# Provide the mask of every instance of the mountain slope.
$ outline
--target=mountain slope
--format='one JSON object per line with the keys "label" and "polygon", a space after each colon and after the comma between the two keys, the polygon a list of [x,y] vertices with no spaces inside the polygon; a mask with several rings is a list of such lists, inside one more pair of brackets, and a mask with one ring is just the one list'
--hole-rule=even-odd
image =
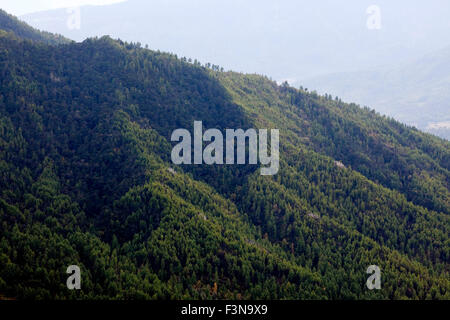
{"label": "mountain slope", "polygon": [[58,44],[67,43],[71,41],[62,36],[53,34],[48,32],[42,32],[35,29],[11,15],[0,9],[0,30],[13,33],[19,37],[36,41],[43,42],[49,44]]}
{"label": "mountain slope", "polygon": [[[216,71],[168,54],[143,49],[136,45],[104,37],[54,47],[2,33],[0,37],[0,219],[0,294],[19,298],[179,298],[367,299],[380,298],[449,298],[449,193],[450,147],[449,143],[380,116],[371,111],[275,83],[262,76]],[[171,132],[178,128],[192,129],[194,120],[202,120],[205,128],[280,128],[280,172],[273,176],[260,176],[258,166],[175,166],[170,162]],[[383,273],[383,290],[370,291],[365,288],[366,270],[370,264],[379,265]],[[65,269],[73,263],[82,268],[82,291],[67,291]]]}

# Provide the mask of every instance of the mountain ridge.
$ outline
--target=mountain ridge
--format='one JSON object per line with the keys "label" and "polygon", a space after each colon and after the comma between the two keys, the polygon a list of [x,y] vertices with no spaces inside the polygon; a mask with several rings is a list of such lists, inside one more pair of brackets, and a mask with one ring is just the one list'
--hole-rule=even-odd
{"label": "mountain ridge", "polygon": [[18,36],[24,38],[53,45],[58,44],[68,43],[72,41],[60,35],[54,34],[47,32],[42,32],[36,29],[31,27],[14,16],[10,15],[1,9],[0,10],[0,29],[7,32],[12,32]]}

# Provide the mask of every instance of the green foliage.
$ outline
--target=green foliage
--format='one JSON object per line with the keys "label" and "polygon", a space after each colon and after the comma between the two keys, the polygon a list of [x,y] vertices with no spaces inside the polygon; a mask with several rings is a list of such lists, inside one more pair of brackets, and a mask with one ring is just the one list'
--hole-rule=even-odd
{"label": "green foliage", "polygon": [[[264,77],[220,71],[219,67],[208,68],[168,54],[148,50],[106,37],[55,46],[20,38],[4,31],[0,36],[0,296],[35,299],[308,299],[449,299],[449,193],[450,147],[448,142],[430,136],[364,109],[284,85],[280,86]],[[206,128],[280,128],[280,172],[274,176],[260,176],[257,166],[173,166],[170,161],[170,133],[177,128],[192,128],[193,120],[202,120]],[[365,286],[366,270],[370,264],[379,265],[382,271],[382,290],[369,291]],[[82,290],[72,291],[66,289],[66,267],[72,264],[80,265],[82,272]]]}
{"label": "green foliage", "polygon": [[18,37],[44,43],[54,45],[68,43],[72,40],[67,39],[60,35],[56,35],[51,33],[37,30],[31,27],[25,23],[13,16],[0,9],[0,32],[2,31],[11,32],[18,36]]}

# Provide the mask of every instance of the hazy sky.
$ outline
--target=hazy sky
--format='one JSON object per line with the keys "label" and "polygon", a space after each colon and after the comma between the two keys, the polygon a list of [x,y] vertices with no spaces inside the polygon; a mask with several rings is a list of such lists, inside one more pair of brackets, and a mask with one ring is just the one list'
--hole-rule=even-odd
{"label": "hazy sky", "polygon": [[0,8],[8,12],[9,13],[17,16],[33,12],[59,8],[74,7],[82,5],[102,5],[120,2],[126,1],[124,0],[0,0]]}

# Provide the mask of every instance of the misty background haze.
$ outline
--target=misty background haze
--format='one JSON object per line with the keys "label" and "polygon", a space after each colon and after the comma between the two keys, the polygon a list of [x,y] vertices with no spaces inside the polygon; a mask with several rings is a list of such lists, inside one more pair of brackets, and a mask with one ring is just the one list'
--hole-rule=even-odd
{"label": "misty background haze", "polygon": [[[264,74],[280,82],[287,81],[292,85],[338,96],[346,101],[360,103],[409,124],[449,139],[450,135],[450,19],[450,2],[445,0],[410,1],[323,0],[319,1],[219,0],[131,0],[123,2],[100,6],[82,6],[68,10],[64,8],[37,12],[21,16],[24,21],[39,29],[61,34],[77,41],[82,41],[88,37],[108,35],[124,40],[148,44],[150,49],[172,52],[178,55],[222,66],[227,70]],[[379,28],[368,28],[368,19],[373,18],[373,13],[368,12],[368,8],[375,5],[379,10]],[[72,24],[74,18],[79,19],[78,24]],[[70,6],[76,5],[77,1],[71,1]]]}

